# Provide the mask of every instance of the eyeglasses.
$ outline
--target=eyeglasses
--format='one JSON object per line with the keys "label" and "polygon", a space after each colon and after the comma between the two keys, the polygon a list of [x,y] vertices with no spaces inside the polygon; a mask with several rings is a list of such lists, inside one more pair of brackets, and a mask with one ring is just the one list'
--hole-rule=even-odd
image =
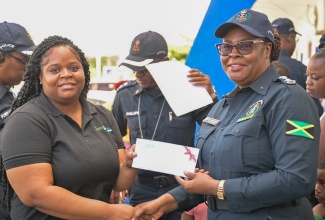
{"label": "eyeglasses", "polygon": [[8,53],[4,53],[11,57],[17,60],[24,65],[26,65],[28,61],[25,61],[17,57],[12,55],[13,54]]}
{"label": "eyeglasses", "polygon": [[239,42],[236,44],[224,43],[216,44],[216,47],[218,51],[221,56],[227,56],[231,53],[232,53],[234,46],[241,55],[246,55],[251,53],[253,48],[253,44],[258,43],[262,43],[266,41],[259,40],[261,41],[249,40],[247,41],[243,41]]}
{"label": "eyeglasses", "polygon": [[134,75],[135,74],[139,73],[145,75],[150,72],[146,69],[145,70],[139,71],[133,71]]}

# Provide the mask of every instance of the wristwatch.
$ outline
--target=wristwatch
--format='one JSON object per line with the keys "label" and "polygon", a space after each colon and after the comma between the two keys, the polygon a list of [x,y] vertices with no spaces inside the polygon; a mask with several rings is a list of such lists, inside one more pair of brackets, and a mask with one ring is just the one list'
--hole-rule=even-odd
{"label": "wristwatch", "polygon": [[211,94],[210,97],[213,99],[217,97],[217,93],[215,89],[213,89],[214,91],[215,92]]}
{"label": "wristwatch", "polygon": [[224,197],[224,186],[225,180],[221,180],[219,183],[217,194],[217,198],[221,200],[222,200],[226,199]]}

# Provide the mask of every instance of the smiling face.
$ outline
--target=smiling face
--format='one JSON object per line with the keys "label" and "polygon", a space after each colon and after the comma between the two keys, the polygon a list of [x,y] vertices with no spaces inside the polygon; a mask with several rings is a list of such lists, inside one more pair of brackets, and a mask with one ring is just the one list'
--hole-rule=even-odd
{"label": "smiling face", "polygon": [[307,68],[307,72],[306,89],[307,93],[316,98],[325,98],[325,66],[324,64],[325,60],[324,58],[312,57],[309,62]]}
{"label": "smiling face", "polygon": [[[222,66],[224,70],[232,81],[236,83],[240,88],[244,88],[250,86],[259,76],[263,74],[270,65],[269,57],[271,52],[272,44],[270,43],[253,43],[253,48],[251,53],[245,55],[241,55],[235,47],[232,51],[228,56],[220,56]],[[246,31],[238,27],[235,27],[228,31],[223,37],[223,42],[229,43],[234,45],[239,42],[249,40],[256,40],[260,41],[265,39],[258,38],[254,36]]]}
{"label": "smiling face", "polygon": [[40,81],[42,85],[43,90],[45,94],[51,101],[55,105],[65,105],[73,103],[78,101],[85,84],[85,77],[83,68],[80,60],[76,53],[71,47],[67,46],[57,46],[49,50],[43,57],[41,63],[41,69],[42,73],[40,76]]}

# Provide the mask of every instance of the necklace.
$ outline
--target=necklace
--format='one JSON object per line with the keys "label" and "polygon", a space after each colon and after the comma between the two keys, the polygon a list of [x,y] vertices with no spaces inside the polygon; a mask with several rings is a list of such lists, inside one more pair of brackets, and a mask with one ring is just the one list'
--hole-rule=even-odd
{"label": "necklace", "polygon": [[[141,98],[141,94],[139,95],[138,110],[138,118],[140,133],[142,139],[143,139],[143,135],[142,130],[140,118],[140,108]],[[156,125],[151,139],[152,141],[154,138],[154,136],[156,132],[161,116],[163,108],[164,108],[165,100],[166,99],[164,99],[159,115],[159,117],[158,117]]]}

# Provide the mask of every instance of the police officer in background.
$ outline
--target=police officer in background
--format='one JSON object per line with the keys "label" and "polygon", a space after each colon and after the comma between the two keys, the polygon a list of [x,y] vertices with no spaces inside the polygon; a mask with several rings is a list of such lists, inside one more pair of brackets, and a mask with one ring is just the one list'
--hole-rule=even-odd
{"label": "police officer in background", "polygon": [[[178,117],[174,113],[152,76],[145,66],[146,64],[160,62],[168,60],[168,49],[167,44],[163,36],[156,32],[152,31],[149,31],[138,34],[131,43],[130,53],[120,65],[126,66],[134,71],[136,80],[130,81],[119,87],[113,104],[112,111],[123,136],[127,134],[127,128],[130,128],[130,145],[135,144],[137,138],[141,138],[187,146],[194,146],[194,139],[196,127],[196,122],[200,124],[207,115],[213,104]],[[129,190],[130,202],[133,206],[156,198],[179,185],[173,175],[169,175],[145,170],[139,170],[138,176],[135,182]],[[188,75],[189,80],[193,85],[204,86],[215,102],[219,101],[211,84],[209,76],[202,74],[199,70],[191,69]],[[182,212],[172,212],[161,218],[165,220],[180,220]],[[165,162],[168,163],[167,157]]]}
{"label": "police officer in background", "polygon": [[[23,80],[24,72],[25,67],[28,61],[30,56],[35,48],[36,47],[31,37],[24,27],[20,25],[15,23],[4,22],[0,24],[0,131],[3,127],[6,119],[9,114],[14,98],[14,96],[10,88],[14,86],[19,84]],[[4,203],[0,208],[0,219],[10,219]],[[2,199],[3,195],[2,184],[2,178],[0,178],[1,183],[0,198]]]}
{"label": "police officer in background", "polygon": [[155,200],[139,205],[133,219],[138,220],[142,215],[146,219],[153,217],[157,219],[164,213],[177,209],[189,209],[205,200],[208,206],[208,219],[219,220],[313,220],[312,208],[306,197],[312,192],[316,182],[317,161],[320,127],[316,105],[306,91],[293,80],[278,75],[271,62],[277,59],[280,49],[279,43],[275,40],[272,26],[268,18],[265,14],[253,10],[247,9],[241,11],[217,28],[215,36],[223,39],[222,43],[216,45],[223,68],[231,80],[237,84],[236,88],[214,105],[207,117],[203,122],[198,135],[197,146],[200,150],[199,159],[199,166],[202,170],[194,173],[184,172],[186,179],[175,177],[181,185]]}
{"label": "police officer in background", "polygon": [[[297,39],[297,35],[302,35],[296,31],[293,23],[290,19],[286,18],[278,18],[271,23],[275,31],[279,33],[281,41],[281,50],[279,60],[283,63],[289,68],[290,74],[290,78],[294,80],[301,86],[306,90],[306,66],[301,62],[295,59],[291,58],[296,47]],[[324,110],[320,103],[319,99],[313,98],[314,102],[318,105],[318,115],[320,116],[323,114]]]}

